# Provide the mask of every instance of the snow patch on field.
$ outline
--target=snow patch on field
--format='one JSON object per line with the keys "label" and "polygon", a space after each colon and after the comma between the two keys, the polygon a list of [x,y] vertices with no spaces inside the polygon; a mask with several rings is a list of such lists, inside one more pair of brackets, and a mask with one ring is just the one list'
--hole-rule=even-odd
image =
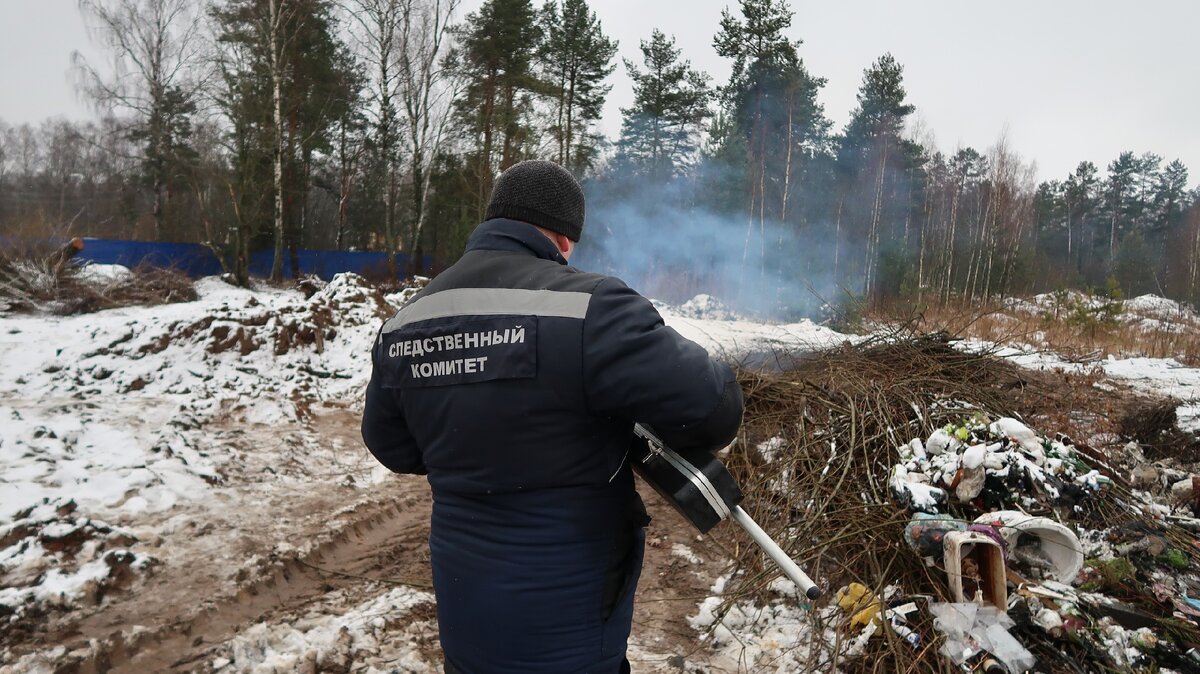
{"label": "snow patch on field", "polygon": [[1142,357],[1120,358],[1112,356],[1090,363],[1083,363],[1066,360],[1062,356],[1027,345],[1012,344],[1000,345],[980,340],[967,339],[956,343],[958,347],[971,352],[981,353],[986,352],[1009,360],[1022,367],[1038,370],[1053,369],[1081,373],[1099,368],[1108,378],[1129,386],[1138,392],[1153,396],[1166,396],[1179,400],[1182,404],[1177,411],[1179,428],[1187,432],[1200,432],[1200,368],[1189,367],[1172,358],[1152,358]]}
{"label": "snow patch on field", "polygon": [[666,324],[687,338],[700,344],[714,356],[737,362],[752,354],[767,354],[776,352],[797,355],[829,348],[847,342],[857,342],[864,338],[844,334],[806,320],[793,323],[763,323],[737,317],[711,296],[700,295],[680,306],[655,303]]}
{"label": "snow patch on field", "polygon": [[202,499],[208,484],[221,481],[222,466],[230,457],[206,453],[200,440],[207,419],[232,413],[254,425],[297,419],[311,401],[349,397],[366,385],[370,347],[382,315],[391,308],[357,276],[341,275],[307,300],[299,291],[239,289],[212,277],[197,282],[198,301],[154,307],[127,308],[70,317],[29,316],[7,319],[0,346],[0,521],[40,499],[70,496],[83,506],[110,514],[164,511],[182,500]]}
{"label": "snow patch on field", "polygon": [[[248,430],[265,427],[298,428],[319,401],[356,399],[369,377],[370,348],[382,319],[395,309],[361,278],[348,273],[306,295],[298,290],[235,288],[214,277],[197,282],[197,301],[149,307],[129,307],[75,316],[26,315],[7,317],[0,329],[0,519],[3,592],[0,624],[84,601],[95,602],[152,566],[151,558],[133,549],[139,537],[169,535],[208,510],[227,505],[213,491],[230,483],[279,482],[290,479],[282,466],[312,466],[317,452],[307,450],[305,463],[286,456],[300,449],[288,436],[263,434],[250,457],[224,444],[212,426],[218,422]],[[69,503],[69,513],[52,520],[41,517],[45,506]],[[52,547],[59,532],[70,525],[68,552]],[[100,279],[120,271],[95,269]]]}
{"label": "snow patch on field", "polygon": [[[304,615],[288,623],[257,623],[220,648],[221,654],[210,662],[210,671],[222,674],[282,674],[307,671],[352,671],[373,674],[401,671],[415,674],[440,672],[440,665],[425,661],[413,647],[413,640],[436,640],[436,625],[431,612],[422,618],[412,616],[414,609],[434,604],[433,594],[405,587],[399,587],[355,606],[341,615],[331,614],[321,605],[310,607]],[[336,603],[343,598],[332,595],[326,599]]]}
{"label": "snow patch on field", "polygon": [[703,564],[703,559],[698,556],[690,547],[679,543],[673,543],[671,550],[672,554],[683,559],[690,564],[695,565]]}
{"label": "snow patch on field", "polygon": [[[708,647],[716,658],[737,664],[736,671],[771,672],[781,674],[808,671],[830,672],[834,654],[831,650],[834,644],[842,644],[835,630],[825,626],[838,624],[838,607],[834,605],[811,611],[807,604],[800,606],[781,597],[770,600],[764,607],[744,600],[728,605],[722,595],[730,577],[721,575],[711,589],[711,596],[699,603],[697,615],[687,617],[689,624],[699,632],[709,635]],[[789,581],[781,580],[772,585],[772,589],[786,595],[788,586],[794,594],[795,588]]]}

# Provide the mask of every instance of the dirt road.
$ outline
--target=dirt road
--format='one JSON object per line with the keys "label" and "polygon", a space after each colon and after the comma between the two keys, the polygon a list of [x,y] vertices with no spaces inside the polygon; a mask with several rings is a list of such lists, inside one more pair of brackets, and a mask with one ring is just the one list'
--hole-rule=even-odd
{"label": "dirt road", "polygon": [[[228,421],[208,430],[215,447],[244,456],[214,491],[212,502],[182,506],[160,517],[137,523],[141,547],[161,561],[150,577],[125,589],[111,592],[96,605],[50,617],[33,638],[14,653],[47,653],[54,672],[242,672],[255,665],[276,667],[253,671],[366,671],[366,662],[377,671],[441,671],[427,549],[430,494],[423,477],[381,475],[359,441],[356,414],[343,404],[329,403],[310,407],[300,425],[259,429],[232,411]],[[644,494],[653,516],[630,653],[639,671],[723,671],[722,667],[711,668],[686,617],[707,594],[725,556],[706,539],[699,540],[684,521],[649,490]],[[340,647],[317,652],[312,631],[398,589],[420,593],[410,603],[376,617],[387,628],[379,643],[358,638],[343,626]]]}

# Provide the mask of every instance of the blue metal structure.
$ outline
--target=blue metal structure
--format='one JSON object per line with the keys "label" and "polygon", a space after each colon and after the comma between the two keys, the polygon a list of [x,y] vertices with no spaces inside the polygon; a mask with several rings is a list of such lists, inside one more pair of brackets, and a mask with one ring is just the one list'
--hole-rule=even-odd
{"label": "blue metal structure", "polygon": [[[98,264],[117,264],[132,268],[142,264],[158,267],[175,269],[192,277],[198,277],[221,274],[223,270],[217,254],[203,244],[160,243],[137,241],[84,238],[85,247],[75,259]],[[386,254],[381,252],[324,251],[302,249],[297,252],[301,274],[313,274],[327,281],[340,272],[352,272],[375,278],[387,276]],[[269,276],[273,259],[273,250],[261,250],[251,255],[250,274]],[[397,253],[397,267],[402,275],[408,263],[407,255]],[[430,268],[432,260],[427,255],[423,260],[423,268]],[[290,258],[285,258],[284,272],[290,274]]]}

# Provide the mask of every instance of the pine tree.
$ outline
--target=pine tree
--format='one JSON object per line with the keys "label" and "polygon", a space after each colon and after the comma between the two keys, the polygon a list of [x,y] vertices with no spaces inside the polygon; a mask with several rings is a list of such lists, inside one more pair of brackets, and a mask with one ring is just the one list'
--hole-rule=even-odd
{"label": "pine tree", "polygon": [[655,28],[649,41],[640,41],[644,70],[628,60],[624,62],[634,86],[634,106],[622,109],[623,120],[618,149],[618,162],[628,167],[635,173],[659,181],[675,176],[690,163],[697,153],[705,119],[710,115],[708,104],[711,98],[707,75],[692,69],[688,60],[679,60],[680,50],[675,47],[675,40]]}
{"label": "pine tree", "polygon": [[1104,184],[1103,197],[1104,214],[1108,225],[1108,264],[1112,264],[1116,257],[1118,241],[1133,229],[1132,217],[1136,210],[1134,203],[1138,180],[1139,162],[1133,152],[1126,151],[1122,153],[1107,166],[1108,176]]}
{"label": "pine tree", "polygon": [[1188,198],[1188,169],[1179,159],[1171,161],[1158,175],[1153,194],[1153,217],[1152,228],[1165,231],[1176,227],[1181,224],[1186,209],[1190,202]]}
{"label": "pine tree", "polygon": [[1087,228],[1087,224],[1096,205],[1098,181],[1096,165],[1086,161],[1080,163],[1064,183],[1062,197],[1064,204],[1064,213],[1066,229],[1067,258],[1077,272],[1082,272],[1082,255],[1084,247],[1075,243],[1077,239],[1081,240]]}
{"label": "pine tree", "polygon": [[549,0],[542,9],[540,20],[544,39],[539,54],[545,81],[554,110],[554,121],[550,130],[557,147],[555,161],[578,174],[591,165],[595,157],[597,140],[589,131],[589,127],[600,118],[603,105],[611,86],[603,83],[616,67],[612,61],[617,49],[617,43],[605,36],[595,13],[590,10],[585,0]]}
{"label": "pine tree", "polygon": [[912,204],[909,186],[921,161],[920,147],[900,137],[907,119],[916,108],[905,101],[906,93],[903,84],[903,67],[889,54],[884,54],[865,70],[857,97],[858,103],[840,140],[837,165],[841,181],[839,214],[846,219],[851,232],[864,243],[862,275],[864,292],[869,295],[876,291],[876,273],[881,247],[895,238],[894,232],[900,223],[907,223]]}
{"label": "pine tree", "polygon": [[754,88],[765,72],[788,70],[800,64],[796,49],[802,42],[789,40],[783,33],[791,24],[793,13],[784,0],[740,0],[741,20],[726,8],[722,12],[720,31],[714,39],[714,47],[719,55],[733,60],[730,82],[724,91],[728,107],[737,107],[735,102],[745,91]]}
{"label": "pine tree", "polygon": [[864,77],[857,96],[857,105],[843,135],[839,150],[839,162],[857,162],[860,167],[870,162],[872,152],[878,150],[881,143],[897,146],[901,144],[901,135],[908,116],[915,111],[915,106],[906,103],[906,92],[903,85],[903,67],[887,52],[864,71]]}
{"label": "pine tree", "polygon": [[456,110],[460,126],[474,145],[469,148],[468,181],[476,187],[476,217],[482,218],[495,174],[527,157],[531,152],[534,130],[530,117],[533,106],[533,95],[546,88],[532,72],[533,57],[539,50],[542,38],[530,0],[486,0],[477,12],[470,13],[456,31],[461,45],[450,56],[448,62],[466,81],[466,92],[457,100]]}
{"label": "pine tree", "polygon": [[767,222],[803,224],[803,210],[794,207],[794,201],[803,201],[800,187],[806,183],[807,172],[816,158],[826,151],[829,124],[816,97],[825,80],[810,75],[797,52],[800,41],[792,41],[783,32],[790,27],[793,13],[785,0],[740,0],[740,17],[725,9],[714,45],[718,54],[733,61],[730,81],[722,90],[723,115],[715,157],[727,166],[719,182],[728,182],[728,174],[740,177],[742,193],[746,195],[747,233],[743,255],[745,264],[757,257],[760,274],[764,273],[769,248],[787,256],[779,247],[783,238],[767,243]]}

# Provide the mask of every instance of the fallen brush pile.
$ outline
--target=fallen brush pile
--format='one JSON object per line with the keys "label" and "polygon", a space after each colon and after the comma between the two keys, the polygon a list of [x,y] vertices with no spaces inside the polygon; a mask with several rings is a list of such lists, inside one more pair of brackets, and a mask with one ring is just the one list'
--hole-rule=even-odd
{"label": "fallen brush pile", "polygon": [[[743,641],[743,659],[749,671],[976,671],[997,674],[1022,672],[1200,672],[1200,574],[1200,546],[1188,527],[1199,524],[1191,507],[1196,492],[1180,497],[1187,475],[1167,464],[1139,491],[1124,478],[1142,457],[1136,446],[1108,448],[1117,458],[1072,438],[1115,437],[1109,417],[1123,404],[1120,394],[1098,390],[1087,376],[1027,371],[991,355],[960,352],[943,336],[883,338],[794,361],[780,372],[740,371],[747,407],[744,439],[726,460],[747,495],[743,506],[826,589],[825,597],[809,607],[733,526],[713,531],[736,561],[696,620],[720,646],[733,622],[769,644],[752,648]],[[797,623],[787,644],[770,623],[785,616]],[[1048,437],[1033,428],[1052,428],[1060,433]]]}
{"label": "fallen brush pile", "polygon": [[127,306],[148,306],[196,300],[197,296],[191,280],[182,272],[145,265],[131,269],[118,265],[77,264],[76,254],[84,248],[81,239],[73,239],[68,244],[51,252],[47,248],[0,252],[0,314],[10,312],[45,312],[57,315],[74,315]]}

